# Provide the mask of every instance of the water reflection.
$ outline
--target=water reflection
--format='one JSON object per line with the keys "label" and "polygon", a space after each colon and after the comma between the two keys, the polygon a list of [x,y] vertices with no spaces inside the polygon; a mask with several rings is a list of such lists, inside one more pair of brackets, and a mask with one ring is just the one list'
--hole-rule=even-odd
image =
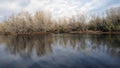
{"label": "water reflection", "polygon": [[[120,41],[120,35],[80,35],[62,34],[58,34],[56,35],[51,35],[33,36],[0,36],[0,54],[3,56],[0,56],[0,61],[6,61],[5,58],[9,59],[13,62],[9,62],[10,66],[10,67],[15,68],[12,65],[11,67],[12,63],[13,63],[18,62],[16,67],[18,68],[21,63],[29,63],[22,66],[25,68],[27,67],[38,68],[76,68],[84,67],[83,68],[95,67],[99,68],[106,67],[110,67],[112,68],[114,66],[119,67],[120,54],[120,45],[119,47]],[[0,68],[1,67],[8,68],[1,65],[3,62],[0,62]],[[6,64],[6,63],[7,62],[3,63]],[[20,59],[22,58],[23,60]],[[68,64],[67,62],[68,60]],[[14,62],[13,61],[14,59]],[[7,63],[8,65],[8,62]]]}
{"label": "water reflection", "polygon": [[58,36],[54,38],[55,43],[54,41],[53,44],[54,42],[54,46],[62,47],[66,49],[82,52],[86,53],[95,54],[96,51],[96,54],[100,54],[101,53],[105,54],[106,53],[108,55],[113,54],[111,55],[115,54],[113,55],[119,55],[120,53],[120,45],[119,47],[120,41],[120,35],[115,36],[113,35],[114,36],[110,35],[59,35],[61,36],[56,35]]}
{"label": "water reflection", "polygon": [[9,36],[5,37],[7,36],[2,36],[0,42],[5,44],[6,46],[6,51],[10,52],[11,54],[18,55],[16,54],[22,55],[26,55],[30,56],[31,55],[33,51],[35,51],[37,56],[40,56],[45,54],[51,52],[51,48],[52,40],[50,39],[53,39],[48,37],[50,36]]}

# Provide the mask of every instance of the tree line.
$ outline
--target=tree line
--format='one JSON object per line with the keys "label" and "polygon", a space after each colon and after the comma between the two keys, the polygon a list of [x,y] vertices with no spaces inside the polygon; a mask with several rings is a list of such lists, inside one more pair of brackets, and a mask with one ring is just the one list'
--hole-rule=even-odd
{"label": "tree line", "polygon": [[111,8],[107,10],[104,14],[98,15],[94,15],[90,16],[90,17],[89,21],[86,15],[80,15],[72,16],[69,18],[65,18],[65,17],[58,20],[52,19],[52,17],[49,12],[45,12],[41,11],[37,12],[33,15],[32,15],[28,12],[19,12],[21,13],[11,15],[11,16],[0,23],[0,33],[24,33],[41,32],[51,32],[66,33],[64,32],[68,33],[74,31],[86,31],[90,30],[94,31],[109,32],[120,32],[120,7],[113,7],[115,8]]}

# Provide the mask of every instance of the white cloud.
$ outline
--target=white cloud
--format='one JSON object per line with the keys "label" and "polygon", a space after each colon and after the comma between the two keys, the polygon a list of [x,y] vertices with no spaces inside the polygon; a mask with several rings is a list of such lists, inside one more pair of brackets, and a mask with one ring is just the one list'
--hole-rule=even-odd
{"label": "white cloud", "polygon": [[4,17],[2,16],[0,16],[0,19]]}
{"label": "white cloud", "polygon": [[10,12],[15,13],[22,11],[29,11],[29,12],[34,14],[34,12],[41,10],[48,11],[52,12],[53,16],[56,17],[61,17],[75,15],[78,13],[85,14],[89,13],[90,11],[96,9],[100,8],[100,7],[105,5],[106,4],[110,1],[112,0],[0,0],[0,9],[3,11],[0,11],[0,17],[1,15],[5,16],[10,14],[12,13]]}
{"label": "white cloud", "polygon": [[[102,2],[101,4],[100,1],[97,0],[87,0],[85,3],[84,0],[31,0],[31,3],[24,9],[27,10],[33,13],[34,12],[37,10],[44,10],[52,12],[55,17],[58,16],[62,17],[63,16],[69,16],[74,15],[78,13],[84,13],[84,14],[89,12],[91,10],[98,7],[103,4],[105,3]],[[100,0],[102,1],[106,2],[104,0]]]}

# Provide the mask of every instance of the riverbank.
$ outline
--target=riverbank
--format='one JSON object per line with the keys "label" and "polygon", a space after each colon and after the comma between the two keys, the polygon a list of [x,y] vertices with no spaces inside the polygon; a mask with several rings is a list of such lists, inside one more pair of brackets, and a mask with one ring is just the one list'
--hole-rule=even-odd
{"label": "riverbank", "polygon": [[11,32],[0,33],[0,35],[42,35],[55,34],[120,34],[120,32],[109,32],[95,31],[89,30],[87,31],[78,31],[64,32],[34,32],[22,33],[18,33],[12,32],[10,33]]}
{"label": "riverbank", "polygon": [[4,33],[0,33],[0,35],[43,35],[52,34],[49,32],[32,32],[24,33],[20,33],[10,32],[6,32]]}
{"label": "riverbank", "polygon": [[93,31],[89,30],[87,31],[74,31],[69,33],[72,34],[120,34],[120,32],[107,32],[97,31]]}

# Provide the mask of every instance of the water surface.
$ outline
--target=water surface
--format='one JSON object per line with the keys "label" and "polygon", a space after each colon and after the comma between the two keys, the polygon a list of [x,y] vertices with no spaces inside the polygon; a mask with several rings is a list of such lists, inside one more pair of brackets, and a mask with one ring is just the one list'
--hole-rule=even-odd
{"label": "water surface", "polygon": [[0,36],[0,68],[120,68],[120,35],[84,35],[60,34],[53,34],[55,35],[50,35],[32,36]]}

